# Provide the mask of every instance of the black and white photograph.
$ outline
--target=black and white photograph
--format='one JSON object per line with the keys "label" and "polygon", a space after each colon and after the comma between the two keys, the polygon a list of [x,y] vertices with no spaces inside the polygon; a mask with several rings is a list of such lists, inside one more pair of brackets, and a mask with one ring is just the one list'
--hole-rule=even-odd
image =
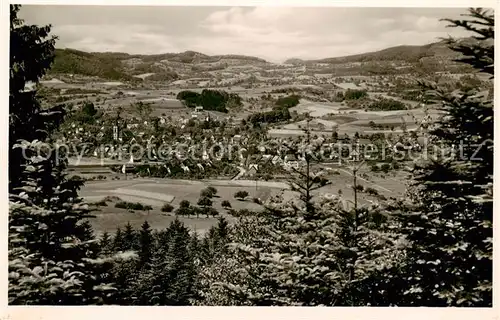
{"label": "black and white photograph", "polygon": [[428,307],[493,308],[493,255],[494,7],[436,7],[291,6],[231,5],[140,5],[2,4],[10,17],[9,56],[8,163],[8,237],[8,290],[8,306],[145,306],[374,307]]}

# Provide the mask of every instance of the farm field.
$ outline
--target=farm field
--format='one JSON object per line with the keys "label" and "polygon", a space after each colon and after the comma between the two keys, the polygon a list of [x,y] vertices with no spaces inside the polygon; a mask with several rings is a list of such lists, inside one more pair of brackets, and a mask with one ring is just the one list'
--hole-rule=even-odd
{"label": "farm field", "polygon": [[[79,194],[88,202],[97,202],[108,196],[117,197],[124,201],[133,202],[139,202],[154,207],[149,213],[141,211],[129,212],[125,209],[115,208],[113,204],[100,208],[100,212],[95,213],[96,217],[90,220],[97,233],[114,230],[118,227],[122,227],[128,222],[138,228],[146,219],[151,225],[153,229],[161,229],[167,227],[175,217],[161,212],[161,207],[166,203],[171,203],[176,209],[182,200],[188,200],[193,206],[197,203],[201,190],[209,186],[214,186],[218,190],[217,197],[212,199],[214,208],[218,210],[220,214],[225,214],[226,210],[222,208],[221,203],[224,199],[230,201],[233,209],[261,210],[262,206],[251,201],[254,197],[259,198],[263,201],[267,200],[270,196],[277,194],[287,187],[284,183],[271,182],[239,181],[223,181],[215,180],[199,181],[168,179],[131,179],[129,180],[103,181],[88,181]],[[216,218],[208,218],[200,216],[199,218],[191,217],[179,218],[195,231],[204,232],[217,222]],[[245,201],[234,200],[234,193],[240,190],[248,191],[249,195]]]}
{"label": "farm field", "polygon": [[[377,190],[377,193],[387,198],[401,196],[405,189],[405,180],[406,176],[401,172],[383,175],[370,172],[368,168],[361,168],[357,177],[357,184],[361,185],[365,188],[371,188]],[[332,183],[317,190],[316,193],[338,195],[340,190],[343,199],[345,200],[348,206],[352,206],[352,202],[354,198],[354,191],[352,190],[353,180],[352,173],[344,167],[334,164],[330,165],[320,165],[330,171],[326,178]],[[361,206],[368,205],[377,200],[377,198],[364,192],[358,192],[358,204]],[[333,173],[337,170],[337,174]]]}
{"label": "farm field", "polygon": [[[380,111],[367,111],[356,109],[348,109],[340,111],[341,105],[338,103],[321,103],[302,100],[297,107],[289,109],[302,113],[308,113],[314,118],[314,121],[322,125],[324,129],[320,129],[314,126],[312,128],[313,133],[319,135],[330,135],[332,130],[336,130],[338,134],[371,133],[384,132],[403,132],[399,127],[405,123],[407,130],[416,130],[421,122],[427,117],[432,122],[437,120],[441,112],[431,107],[426,110],[419,108],[408,110]],[[294,123],[279,126],[269,129],[269,135],[273,137],[293,136],[302,135],[303,133],[300,127],[305,125],[305,121]],[[378,125],[389,126],[395,126],[394,130],[376,130],[369,128],[372,122]]]}
{"label": "farm field", "polygon": [[[213,207],[230,221],[234,220],[221,205],[222,200],[229,200],[233,209],[263,210],[262,206],[251,201],[255,197],[264,202],[271,197],[281,194],[286,198],[294,198],[294,194],[285,182],[271,181],[235,180],[210,180],[198,181],[171,179],[144,179],[139,179],[87,182],[80,194],[87,202],[92,203],[100,201],[107,197],[118,197],[121,201],[134,202],[139,202],[146,205],[151,205],[153,209],[148,212],[144,211],[137,211],[131,212],[125,209],[115,208],[113,203],[100,207],[100,211],[94,212],[95,218],[91,218],[90,221],[96,233],[101,234],[105,231],[111,232],[119,227],[123,227],[129,222],[134,228],[139,228],[142,223],[147,220],[153,229],[164,229],[175,219],[174,213],[161,213],[161,207],[166,203],[170,203],[177,209],[181,200],[187,200],[193,205],[197,204],[201,190],[211,185],[217,189],[217,197],[213,198]],[[339,195],[339,189],[345,204],[349,208],[355,195],[352,189],[352,176],[349,171],[335,165],[330,165],[332,173],[327,176],[331,184],[315,191],[316,194]],[[357,182],[366,188],[371,187],[387,198],[399,195],[404,188],[404,177],[387,175],[382,178],[365,170],[361,172]],[[186,225],[200,233],[206,232],[209,228],[217,223],[217,218],[202,216],[198,217],[179,217]],[[360,206],[368,205],[378,199],[361,191],[358,196]],[[248,191],[249,195],[245,201],[234,200],[234,193],[240,190]],[[368,179],[362,178],[361,173],[368,174]],[[339,171],[335,175],[332,171]]]}
{"label": "farm field", "polygon": [[338,110],[343,106],[339,103],[328,103],[314,102],[302,99],[298,105],[290,109],[290,112],[295,111],[300,114],[309,113],[311,117],[321,117],[330,113],[338,113]]}

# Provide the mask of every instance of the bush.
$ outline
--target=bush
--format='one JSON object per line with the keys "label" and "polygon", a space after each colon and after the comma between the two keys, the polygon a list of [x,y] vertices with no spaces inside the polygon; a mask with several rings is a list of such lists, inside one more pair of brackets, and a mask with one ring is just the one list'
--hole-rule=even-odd
{"label": "bush", "polygon": [[367,96],[367,92],[363,90],[355,90],[349,89],[345,92],[344,97],[347,100],[355,100],[360,99]]}
{"label": "bush", "polygon": [[255,197],[254,196],[253,201],[254,203],[258,204],[262,204],[261,200],[259,198]]}
{"label": "bush", "polygon": [[400,165],[397,161],[393,161],[392,166],[393,169],[396,170],[400,169]]}
{"label": "bush", "polygon": [[379,170],[379,166],[377,164],[373,164],[371,167],[371,171],[374,172],[378,172]]}
{"label": "bush", "polygon": [[184,216],[188,216],[192,214],[199,214],[199,208],[193,207],[194,206],[191,206],[187,207],[180,207],[175,210],[175,214],[178,215]]}
{"label": "bush", "polygon": [[211,216],[215,217],[216,216],[219,214],[217,210],[215,208],[211,207],[206,207],[201,209],[203,213],[204,214],[208,217]]}
{"label": "bush", "polygon": [[217,189],[211,186],[209,186],[201,191],[200,196],[203,197],[211,198],[216,196],[217,192]]}
{"label": "bush", "polygon": [[93,103],[86,101],[83,106],[81,110],[86,116],[93,117],[97,112]]}
{"label": "bush", "polygon": [[127,204],[127,207],[132,210],[143,210],[144,208],[144,206],[140,203],[131,203]]}
{"label": "bush", "polygon": [[358,185],[353,186],[353,189],[358,190],[356,191],[363,192],[364,190],[364,186],[362,185],[356,184]]}
{"label": "bush", "polygon": [[172,212],[174,208],[171,204],[167,203],[166,203],[162,206],[161,211],[164,212]]}
{"label": "bush", "polygon": [[262,123],[275,123],[285,121],[291,119],[291,115],[287,107],[280,106],[276,106],[271,111],[255,113],[251,115],[247,118],[247,122],[251,122],[254,126]]}
{"label": "bush", "polygon": [[210,198],[206,197],[201,197],[197,203],[198,205],[206,207],[209,206],[213,205],[212,204],[212,200]]}
{"label": "bush", "polygon": [[230,208],[232,207],[230,202],[227,200],[225,200],[221,202],[221,206],[225,208]]}
{"label": "bush", "polygon": [[264,174],[262,178],[266,181],[268,181],[272,179],[273,178],[271,174]]}
{"label": "bush", "polygon": [[136,203],[128,202],[124,201],[120,201],[115,204],[115,207],[118,208],[126,209],[131,210],[148,211],[153,209],[152,206],[148,205],[144,205],[138,202]]}
{"label": "bush", "polygon": [[370,104],[368,108],[371,110],[381,111],[400,110],[405,110],[406,108],[405,104],[401,102],[396,100],[383,98]]}
{"label": "bush", "polygon": [[377,196],[378,199],[384,201],[388,199],[384,196],[385,195],[380,194],[378,195]]}
{"label": "bush", "polygon": [[182,200],[179,205],[180,208],[189,208],[190,206],[190,202],[186,200]]}
{"label": "bush", "polygon": [[374,195],[374,196],[378,195],[378,191],[376,189],[369,187],[364,190],[370,195]]}
{"label": "bush", "polygon": [[124,201],[119,201],[121,202],[117,202],[115,205],[115,208],[118,208],[127,209],[127,203]]}
{"label": "bush", "polygon": [[243,200],[249,195],[247,191],[239,190],[241,191],[238,191],[234,194],[234,198],[241,200]]}
{"label": "bush", "polygon": [[343,92],[340,91],[338,92],[334,95],[333,100],[335,102],[342,102],[344,100],[344,96]]}
{"label": "bush", "polygon": [[107,206],[107,204],[105,200],[103,200],[99,201],[92,204],[98,207],[103,206]]}
{"label": "bush", "polygon": [[380,167],[382,168],[380,168],[382,172],[387,173],[389,172],[391,168],[390,164],[386,163],[385,163]]}
{"label": "bush", "polygon": [[289,96],[280,98],[276,101],[275,105],[287,108],[291,108],[294,107],[299,104],[300,96],[296,95],[293,95]]}
{"label": "bush", "polygon": [[121,199],[119,197],[115,196],[107,196],[102,200],[106,202],[121,201]]}

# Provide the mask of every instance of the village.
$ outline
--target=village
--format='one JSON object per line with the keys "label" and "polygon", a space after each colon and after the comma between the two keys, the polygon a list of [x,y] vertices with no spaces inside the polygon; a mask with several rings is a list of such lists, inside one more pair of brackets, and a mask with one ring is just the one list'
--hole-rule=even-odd
{"label": "village", "polygon": [[[223,200],[231,201],[232,209],[260,209],[272,195],[287,192],[286,178],[287,174],[304,166],[304,158],[290,150],[298,149],[304,142],[306,128],[310,135],[310,142],[324,146],[324,158],[316,165],[327,172],[334,186],[325,187],[321,193],[340,195],[352,201],[353,191],[349,186],[352,181],[349,165],[356,161],[368,161],[361,173],[369,192],[359,197],[367,204],[374,200],[398,195],[404,186],[403,174],[389,157],[375,161],[383,152],[389,155],[395,143],[404,142],[407,148],[419,147],[417,140],[399,141],[404,132],[421,132],[436,113],[423,116],[424,112],[417,102],[408,101],[409,108],[402,111],[367,111],[355,106],[350,107],[344,102],[328,100],[348,92],[365,92],[365,81],[358,86],[354,82],[336,83],[332,91],[311,91],[304,77],[299,82],[289,86],[243,89],[232,87],[232,93],[241,95],[243,103],[227,113],[210,110],[204,110],[203,106],[186,107],[184,102],[175,98],[182,89],[172,82],[173,89],[146,90],[119,85],[98,88],[107,94],[90,94],[63,102],[74,106],[71,115],[62,127],[59,144],[71,145],[69,157],[70,171],[88,181],[81,194],[89,201],[98,202],[107,197],[114,196],[129,202],[149,204],[153,207],[147,214],[139,211],[99,206],[101,211],[94,220],[96,232],[111,231],[129,222],[136,227],[146,220],[161,229],[174,218],[173,212],[161,212],[165,202],[177,208],[182,198],[196,202],[200,191],[192,185],[194,179],[206,186],[215,186],[219,190],[241,190],[249,193],[247,201],[235,201],[231,194],[212,205],[231,220],[231,215],[221,205]],[[289,108],[289,119],[280,119],[276,122],[255,126],[251,121],[252,114],[271,112],[276,101],[293,95],[300,95],[299,102]],[[218,221],[213,217],[190,217],[185,222],[201,232]],[[361,159],[363,144],[375,144],[382,146],[378,154],[367,154]],[[53,80],[46,86],[63,90],[64,84]],[[160,193],[150,190],[151,181],[166,191]],[[117,188],[110,188],[108,181],[120,181]],[[200,92],[195,84],[186,88],[194,92]],[[393,135],[389,141],[384,137],[387,131]],[[180,195],[173,196],[179,188],[185,189]],[[172,196],[165,201],[165,194]],[[215,90],[230,90],[226,87]]]}

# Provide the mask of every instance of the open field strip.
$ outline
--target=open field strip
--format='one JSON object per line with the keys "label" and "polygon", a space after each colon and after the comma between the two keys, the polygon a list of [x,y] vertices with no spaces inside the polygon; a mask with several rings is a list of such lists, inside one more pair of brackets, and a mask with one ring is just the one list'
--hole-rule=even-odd
{"label": "open field strip", "polygon": [[296,111],[301,114],[304,113],[309,113],[313,117],[320,117],[330,113],[338,112],[338,109],[342,106],[338,103],[325,103],[315,102],[303,99],[302,99],[298,105],[290,109],[290,111]]}
{"label": "open field strip", "polygon": [[117,194],[120,195],[127,195],[142,198],[152,199],[156,200],[160,200],[164,202],[164,203],[168,203],[172,202],[175,197],[171,195],[160,193],[143,191],[135,189],[120,188],[113,191]]}
{"label": "open field strip", "polygon": [[155,198],[137,196],[125,194],[117,193],[113,192],[112,195],[115,196],[119,197],[122,201],[134,203],[140,203],[144,205],[149,205],[153,207],[161,208],[166,202],[164,201],[153,199]]}
{"label": "open field strip", "polygon": [[264,181],[246,180],[206,180],[207,183],[214,186],[224,186],[247,187],[255,187],[256,183],[257,183],[259,187],[263,187],[281,189],[289,189],[289,184],[282,182],[268,181]]}

